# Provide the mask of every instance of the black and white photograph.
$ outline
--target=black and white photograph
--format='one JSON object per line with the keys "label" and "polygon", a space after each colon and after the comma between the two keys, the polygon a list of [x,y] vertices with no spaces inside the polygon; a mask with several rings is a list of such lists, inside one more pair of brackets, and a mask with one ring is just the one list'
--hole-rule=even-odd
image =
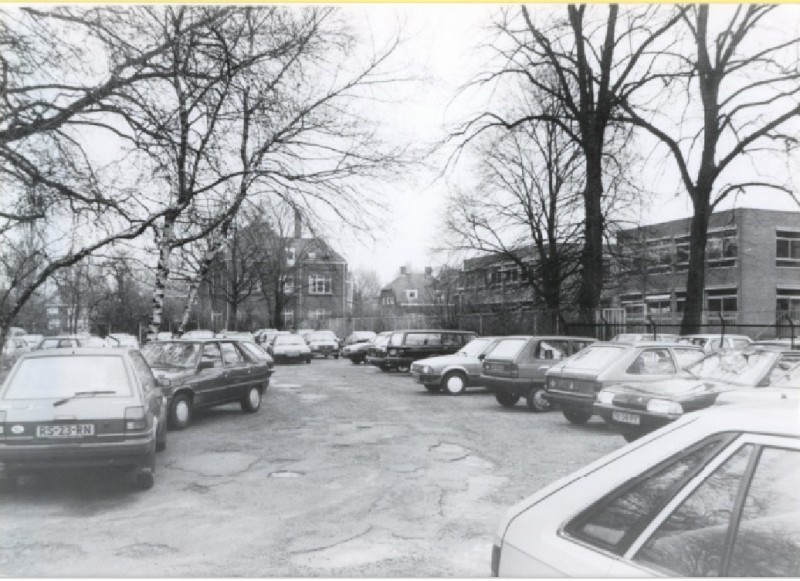
{"label": "black and white photograph", "polygon": [[28,3],[0,6],[0,577],[27,578],[486,578],[800,577],[800,4],[489,3]]}

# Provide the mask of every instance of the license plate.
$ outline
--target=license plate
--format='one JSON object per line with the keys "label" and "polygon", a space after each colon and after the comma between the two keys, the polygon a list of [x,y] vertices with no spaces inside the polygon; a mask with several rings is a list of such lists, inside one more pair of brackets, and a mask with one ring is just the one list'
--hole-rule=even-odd
{"label": "license plate", "polygon": [[36,431],[36,436],[42,438],[80,438],[94,435],[94,424],[69,424],[67,425],[55,425],[37,426]]}
{"label": "license plate", "polygon": [[299,352],[289,352],[285,355],[288,357],[299,357]]}
{"label": "license plate", "polygon": [[640,425],[640,416],[633,414],[623,412],[613,411],[612,414],[612,419],[619,422],[624,423],[636,425]]}

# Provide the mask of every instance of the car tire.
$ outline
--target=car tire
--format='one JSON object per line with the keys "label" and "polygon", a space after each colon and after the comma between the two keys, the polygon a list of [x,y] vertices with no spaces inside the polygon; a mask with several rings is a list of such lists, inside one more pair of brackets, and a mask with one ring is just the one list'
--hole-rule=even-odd
{"label": "car tire", "polygon": [[400,363],[396,366],[396,371],[401,373],[405,373],[409,371],[410,369],[410,364]]}
{"label": "car tire", "polygon": [[520,396],[515,394],[506,393],[506,392],[497,391],[495,394],[495,398],[499,404],[505,407],[512,407],[516,405],[520,398]]}
{"label": "car tire", "polygon": [[245,396],[240,403],[243,412],[248,413],[253,413],[257,412],[261,405],[262,397],[261,390],[255,386],[251,386]]}
{"label": "car tire", "polygon": [[334,354],[334,359],[338,360],[339,358],[339,354]]}
{"label": "car tire", "polygon": [[188,395],[179,392],[172,400],[169,410],[169,415],[168,419],[169,427],[176,430],[181,430],[186,428],[191,424],[192,410],[192,402]]}
{"label": "car tire", "polygon": [[444,391],[449,395],[462,395],[466,389],[467,379],[463,373],[458,371],[450,371],[442,378],[442,382],[441,384]]}
{"label": "car tire", "polygon": [[151,489],[154,485],[154,475],[152,471],[140,471],[136,473],[135,481],[135,485],[137,489],[143,491]]}
{"label": "car tire", "polygon": [[533,386],[526,395],[526,403],[529,411],[539,413],[549,411],[552,409],[549,401],[543,397],[544,388],[541,386]]}
{"label": "car tire", "polygon": [[437,393],[441,391],[441,385],[435,384],[427,384],[424,386],[426,390],[432,393]]}
{"label": "car tire", "polygon": [[588,422],[592,415],[593,412],[575,408],[566,408],[562,408],[562,413],[569,422],[575,425],[582,425]]}

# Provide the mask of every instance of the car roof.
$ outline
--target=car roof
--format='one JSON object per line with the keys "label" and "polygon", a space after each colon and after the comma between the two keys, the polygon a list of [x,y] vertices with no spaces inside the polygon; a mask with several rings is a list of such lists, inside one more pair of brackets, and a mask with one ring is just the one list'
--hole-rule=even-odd
{"label": "car roof", "polygon": [[44,358],[48,357],[70,355],[82,356],[97,355],[124,354],[139,350],[133,347],[62,347],[60,348],[33,351],[25,354],[19,358],[22,359]]}
{"label": "car roof", "polygon": [[473,334],[478,335],[478,333],[471,331],[462,330],[440,329],[406,329],[402,330],[396,330],[391,333],[452,333],[469,334]]}
{"label": "car roof", "polygon": [[697,420],[719,428],[735,431],[742,431],[772,434],[786,434],[800,438],[800,407],[797,400],[788,399],[759,402],[736,403],[704,409],[697,413]]}
{"label": "car roof", "polygon": [[552,340],[563,340],[567,339],[576,340],[597,342],[596,338],[589,337],[571,336],[549,335],[511,335],[507,336],[501,336],[496,338],[503,339],[529,339]]}
{"label": "car roof", "polygon": [[688,348],[703,351],[699,346],[670,341],[655,341],[651,340],[649,341],[640,341],[633,343],[622,341],[606,341],[598,342],[594,345],[601,345],[605,344],[623,347],[633,348],[656,347],[676,347],[684,349]]}

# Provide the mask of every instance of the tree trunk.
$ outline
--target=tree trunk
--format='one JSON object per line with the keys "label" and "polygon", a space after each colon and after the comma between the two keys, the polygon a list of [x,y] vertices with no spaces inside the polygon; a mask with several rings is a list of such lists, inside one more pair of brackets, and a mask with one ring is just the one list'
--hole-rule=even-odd
{"label": "tree trunk", "polygon": [[162,235],[158,243],[159,249],[159,259],[156,270],[156,276],[152,307],[152,311],[151,320],[149,324],[149,339],[154,340],[161,327],[164,305],[165,291],[170,272],[170,259],[174,230],[174,223],[175,217],[171,215],[166,215]]}
{"label": "tree trunk", "polygon": [[702,324],[702,314],[704,309],[705,289],[705,261],[708,227],[711,210],[708,202],[710,195],[702,193],[698,196],[693,196],[694,204],[694,211],[690,226],[689,261],[689,267],[686,288],[686,297],[681,327],[681,334],[690,334],[700,332]]}
{"label": "tree trunk", "polygon": [[603,240],[604,222],[602,208],[603,185],[602,178],[602,161],[600,152],[596,155],[587,155],[587,170],[584,194],[585,228],[585,239],[581,257],[581,278],[578,299],[578,306],[582,311],[587,312],[599,308],[603,282]]}
{"label": "tree trunk", "polygon": [[191,313],[197,300],[199,288],[202,278],[198,276],[190,284],[189,292],[184,309],[183,315],[181,321],[177,334],[181,335],[186,331],[186,327],[188,324]]}

